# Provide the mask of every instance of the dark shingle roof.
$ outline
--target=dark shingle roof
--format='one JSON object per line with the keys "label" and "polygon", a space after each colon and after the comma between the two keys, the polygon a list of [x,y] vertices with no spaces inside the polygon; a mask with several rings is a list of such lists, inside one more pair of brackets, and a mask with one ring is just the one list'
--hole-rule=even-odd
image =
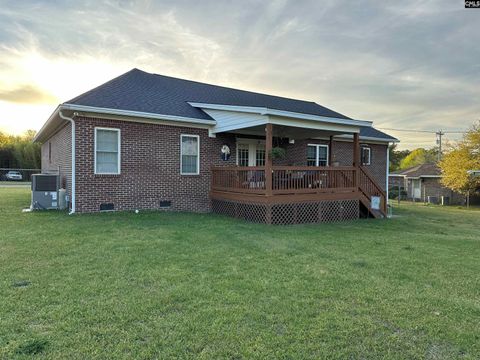
{"label": "dark shingle roof", "polygon": [[374,138],[383,139],[391,141],[397,141],[399,140],[373,127],[361,127],[360,130],[360,135],[361,137]]}
{"label": "dark shingle roof", "polygon": [[406,169],[393,172],[391,175],[400,175],[408,177],[412,177],[433,176],[441,176],[441,170],[436,164],[432,163],[426,163],[420,165],[414,166]]}
{"label": "dark shingle roof", "polygon": [[[177,116],[211,120],[211,117],[200,109],[191,106],[187,102],[194,102],[227,105],[262,107],[273,109],[335,118],[346,119],[350,118],[313,102],[292,99],[230,88],[149,73],[136,69],[132,70],[65,103],[72,104],[113,109],[134,111],[157,114]],[[373,128],[366,127],[361,129],[361,136],[397,140]]]}

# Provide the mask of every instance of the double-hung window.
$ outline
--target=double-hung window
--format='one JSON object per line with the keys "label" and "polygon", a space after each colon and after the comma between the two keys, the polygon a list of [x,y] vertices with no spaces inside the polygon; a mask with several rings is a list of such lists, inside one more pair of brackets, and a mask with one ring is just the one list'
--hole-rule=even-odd
{"label": "double-hung window", "polygon": [[200,159],[199,152],[200,154],[199,141],[199,135],[181,135],[181,148],[180,165],[181,175],[198,175],[200,170]]}
{"label": "double-hung window", "polygon": [[370,165],[371,163],[371,149],[372,148],[363,146],[362,148],[361,146],[361,159],[362,165]]}
{"label": "double-hung window", "polygon": [[120,174],[120,129],[106,128],[95,128],[95,174]]}
{"label": "double-hung window", "polygon": [[310,166],[328,166],[328,145],[320,144],[309,144],[307,147],[307,165]]}

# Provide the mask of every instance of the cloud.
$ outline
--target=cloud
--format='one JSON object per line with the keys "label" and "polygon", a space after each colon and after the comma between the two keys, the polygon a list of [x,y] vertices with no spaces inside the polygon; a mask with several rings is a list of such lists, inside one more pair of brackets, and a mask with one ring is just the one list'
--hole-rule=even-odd
{"label": "cloud", "polygon": [[23,104],[42,104],[46,103],[55,104],[59,101],[57,98],[50,94],[41,90],[41,89],[28,85],[24,85],[17,88],[9,90],[0,90],[0,100],[8,102],[18,103]]}
{"label": "cloud", "polygon": [[[352,117],[373,121],[378,126],[408,129],[453,129],[466,128],[480,116],[480,104],[477,99],[480,76],[480,47],[476,45],[474,35],[478,28],[478,12],[463,9],[461,3],[444,0],[388,2],[366,1],[344,4],[335,0],[273,1],[249,0],[234,2],[173,0],[153,1],[87,1],[69,2],[39,2],[19,1],[0,8],[0,21],[3,30],[0,34],[0,83],[6,83],[12,93],[27,83],[64,101],[134,67],[152,72],[314,101]],[[405,146],[434,146],[434,138],[423,133],[397,133]]]}

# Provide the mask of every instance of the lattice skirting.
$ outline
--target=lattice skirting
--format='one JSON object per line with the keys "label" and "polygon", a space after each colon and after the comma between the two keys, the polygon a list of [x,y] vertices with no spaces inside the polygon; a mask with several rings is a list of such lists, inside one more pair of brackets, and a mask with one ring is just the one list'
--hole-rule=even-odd
{"label": "lattice skirting", "polygon": [[253,222],[262,223],[268,223],[282,225],[307,223],[334,222],[359,219],[359,200],[342,200],[311,202],[292,203],[284,204],[256,204],[225,200],[212,199],[212,211],[216,213],[238,218]]}

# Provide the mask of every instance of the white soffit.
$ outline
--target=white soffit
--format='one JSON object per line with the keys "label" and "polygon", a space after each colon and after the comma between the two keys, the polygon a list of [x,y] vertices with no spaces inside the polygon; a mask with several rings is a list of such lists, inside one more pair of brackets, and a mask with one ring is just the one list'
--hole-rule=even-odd
{"label": "white soffit", "polygon": [[356,120],[332,118],[277,110],[265,108],[224,105],[197,103],[188,103],[191,105],[201,109],[214,119],[217,123],[212,129],[212,133],[231,131],[252,127],[269,123],[279,125],[311,129],[333,131],[347,133],[359,133],[359,126],[371,126],[372,122]]}

